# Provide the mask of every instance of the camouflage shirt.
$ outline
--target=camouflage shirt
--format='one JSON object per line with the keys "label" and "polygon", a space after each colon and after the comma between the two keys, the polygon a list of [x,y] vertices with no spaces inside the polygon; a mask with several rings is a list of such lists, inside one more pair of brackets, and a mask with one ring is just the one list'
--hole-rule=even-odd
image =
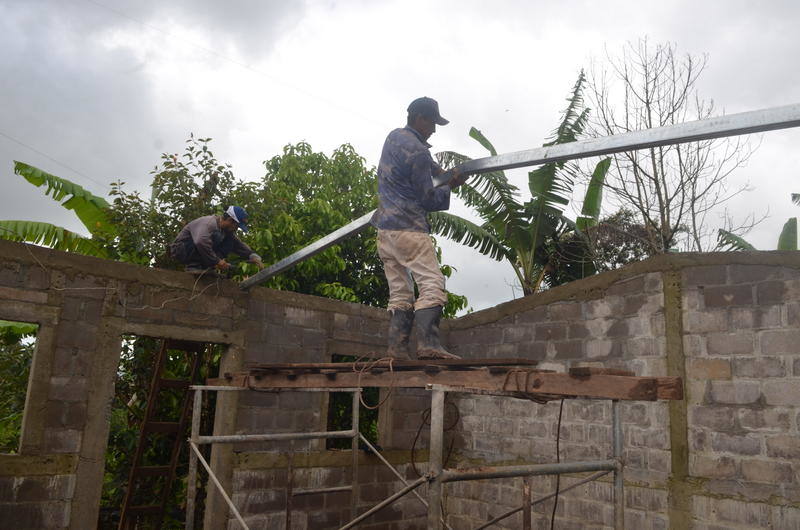
{"label": "camouflage shirt", "polygon": [[427,219],[427,212],[448,210],[450,202],[450,187],[446,185],[434,189],[431,177],[438,174],[443,170],[432,158],[429,150],[430,146],[416,131],[409,127],[394,129],[388,136],[384,144],[377,172],[379,200],[379,206],[371,221],[372,225],[379,229],[424,232],[430,232],[430,226]]}

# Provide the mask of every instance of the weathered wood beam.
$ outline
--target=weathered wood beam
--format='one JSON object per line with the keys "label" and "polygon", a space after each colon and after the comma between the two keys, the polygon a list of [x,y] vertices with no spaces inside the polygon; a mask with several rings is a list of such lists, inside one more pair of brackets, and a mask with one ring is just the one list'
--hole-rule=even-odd
{"label": "weathered wood beam", "polygon": [[428,385],[440,385],[460,388],[465,392],[475,389],[481,393],[490,392],[506,393],[515,392],[547,396],[551,398],[587,398],[654,401],[683,399],[682,381],[676,377],[640,377],[620,375],[594,374],[575,376],[569,374],[548,372],[526,369],[502,369],[497,367],[460,371],[450,370],[387,372],[376,374],[369,372],[358,373],[354,372],[311,373],[300,371],[293,373],[253,373],[241,372],[227,375],[223,378],[209,380],[208,384],[237,386],[262,390],[273,389],[329,388],[333,389],[345,387],[424,388]]}

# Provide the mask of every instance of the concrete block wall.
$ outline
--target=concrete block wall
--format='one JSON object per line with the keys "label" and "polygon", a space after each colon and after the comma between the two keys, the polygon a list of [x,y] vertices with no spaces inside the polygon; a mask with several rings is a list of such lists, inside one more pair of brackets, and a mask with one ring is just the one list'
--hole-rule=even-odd
{"label": "concrete block wall", "polygon": [[703,488],[693,499],[694,514],[699,528],[800,528],[800,338],[800,272],[794,267],[747,264],[720,264],[687,268],[682,271],[683,291],[683,339],[687,365],[689,432],[689,475],[703,479]]}
{"label": "concrete block wall", "polygon": [[[667,375],[663,281],[660,272],[646,272],[586,285],[580,282],[552,290],[540,297],[515,301],[451,322],[447,335],[450,348],[465,357],[515,357],[539,360],[539,368],[564,371],[571,366],[599,366],[628,369],[639,375]],[[461,395],[454,399],[461,419],[454,437],[462,459],[478,459],[498,465],[527,462],[540,463],[556,461],[556,440],[560,402],[542,404],[520,399]],[[638,523],[658,525],[666,520],[668,510],[665,487],[671,468],[668,408],[664,403],[629,402],[621,405],[627,480],[638,485],[628,490],[628,518],[636,529]],[[566,400],[561,415],[559,450],[561,461],[606,459],[611,456],[611,405],[608,401]],[[475,527],[522,504],[522,479],[446,485],[449,510],[462,528]],[[609,480],[561,494],[556,514],[557,528],[599,528],[613,525],[612,490]],[[532,480],[533,498],[555,490],[555,478],[542,477]],[[551,500],[537,507],[536,524],[550,523]],[[520,514],[498,524],[498,528],[520,528]],[[514,378],[509,379],[509,390],[514,390]],[[562,479],[562,485],[570,484],[570,479]]]}
{"label": "concrete block wall", "polygon": [[[539,360],[540,368],[561,370],[576,364],[629,369],[640,375],[676,375],[686,379],[687,400],[669,403],[628,403],[623,405],[626,470],[626,522],[633,528],[798,528],[798,494],[798,379],[800,372],[800,259],[796,253],[770,252],[663,256],[444,323],[443,338],[450,348],[466,357],[519,357]],[[0,241],[0,318],[40,324],[31,373],[19,455],[0,455],[0,520],[13,520],[18,528],[89,528],[96,523],[108,429],[107,419],[123,333],[226,344],[221,371],[237,371],[263,362],[328,362],[333,354],[360,355],[383,350],[387,314],[380,309],[259,288],[243,294],[233,283],[197,281],[181,273],[154,270]],[[445,447],[450,447],[448,466],[473,467],[488,464],[553,461],[559,404],[455,394],[448,398]],[[245,444],[214,448],[211,462],[223,483],[258,528],[285,519],[285,444]],[[324,394],[228,392],[218,396],[215,434],[326,429],[327,399]],[[427,391],[393,389],[380,413],[380,443],[407,477],[415,478],[410,461],[423,473],[427,459]],[[562,461],[610,455],[610,404],[577,399],[564,403],[559,446]],[[454,527],[474,526],[521,503],[521,480],[448,484],[445,511]],[[561,495],[556,513],[558,528],[602,528],[611,526],[611,485],[607,478]],[[350,451],[325,451],[321,442],[301,443],[294,467],[298,488],[349,480]],[[343,521],[349,497],[297,498],[293,528],[325,528]],[[400,486],[374,457],[362,453],[359,504],[362,510]],[[423,528],[425,519],[421,504],[411,497],[368,522],[367,528]],[[206,528],[221,528],[232,523],[220,498],[211,488]],[[556,483],[553,477],[533,481],[533,497],[550,492]],[[549,523],[551,501],[535,510],[537,527]],[[520,520],[512,518],[500,527],[517,528]],[[564,477],[562,487],[576,479]]]}
{"label": "concrete block wall", "polygon": [[[448,324],[449,348],[467,357],[521,357],[539,360],[542,368],[564,369],[572,365],[597,365],[631,369],[638,375],[684,376],[688,398],[682,403],[623,403],[624,456],[626,463],[625,521],[632,528],[799,528],[800,380],[800,258],[796,252],[667,256],[627,267],[622,274],[604,274],[468,316]],[[455,400],[461,416],[457,431],[449,433],[460,450],[459,457],[470,468],[476,460],[495,463],[554,462],[558,403],[540,405],[519,400],[465,396]],[[610,404],[576,399],[564,403],[559,449],[562,460],[605,458],[610,455]],[[522,504],[522,480],[504,480],[446,485],[445,492],[451,517],[464,527],[474,526]],[[558,528],[604,528],[613,526],[610,483],[605,479],[561,495],[555,517]],[[555,490],[554,477],[533,480],[533,497]],[[549,526],[552,500],[540,506],[534,519],[539,526]],[[498,527],[519,528],[521,519],[509,518]],[[562,479],[562,486],[574,479]]]}

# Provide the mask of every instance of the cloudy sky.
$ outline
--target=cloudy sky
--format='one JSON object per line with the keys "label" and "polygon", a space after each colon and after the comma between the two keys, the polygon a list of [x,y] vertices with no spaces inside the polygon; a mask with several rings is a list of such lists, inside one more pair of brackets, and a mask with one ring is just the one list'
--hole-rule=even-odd
{"label": "cloudy sky", "polygon": [[[13,174],[12,160],[21,160],[70,179],[101,195],[118,179],[144,192],[161,152],[180,152],[189,133],[213,137],[216,157],[233,165],[236,177],[255,180],[263,174],[261,162],[279,153],[284,144],[304,140],[325,153],[348,141],[374,166],[387,131],[403,123],[407,102],[421,95],[435,97],[452,123],[433,136],[434,151],[452,149],[477,157],[485,154],[466,134],[471,125],[482,130],[502,153],[539,146],[557,122],[564,99],[582,67],[629,42],[645,36],[652,42],[673,42],[681,53],[708,54],[708,66],[699,82],[699,92],[727,114],[800,102],[800,40],[796,35],[800,4],[793,0],[621,1],[421,1],[117,0],[1,0],[0,5],[0,173],[5,182],[0,205],[0,219],[52,220],[80,232],[81,226],[48,198]],[[790,192],[800,192],[800,130],[765,133],[756,154],[730,178],[733,185],[749,182],[752,190],[728,205],[734,215],[769,212],[769,218],[746,237],[760,249],[773,249],[785,219],[800,213],[789,201]],[[475,252],[445,243],[445,261],[458,269],[448,287],[467,296],[476,310],[513,298],[510,266],[482,258]],[[510,175],[525,190],[524,171]]]}

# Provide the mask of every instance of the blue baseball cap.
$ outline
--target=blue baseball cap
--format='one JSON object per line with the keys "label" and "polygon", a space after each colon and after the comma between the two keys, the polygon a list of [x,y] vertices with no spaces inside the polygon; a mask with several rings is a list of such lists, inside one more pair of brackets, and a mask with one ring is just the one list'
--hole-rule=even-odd
{"label": "blue baseball cap", "polygon": [[441,116],[439,110],[438,102],[432,98],[426,97],[420,97],[411,102],[407,110],[410,115],[415,114],[419,114],[431,120],[438,125],[442,126],[447,125],[449,121]]}
{"label": "blue baseball cap", "polygon": [[247,224],[248,213],[242,208],[238,206],[229,206],[225,213],[236,222],[241,230],[246,233],[250,230]]}

